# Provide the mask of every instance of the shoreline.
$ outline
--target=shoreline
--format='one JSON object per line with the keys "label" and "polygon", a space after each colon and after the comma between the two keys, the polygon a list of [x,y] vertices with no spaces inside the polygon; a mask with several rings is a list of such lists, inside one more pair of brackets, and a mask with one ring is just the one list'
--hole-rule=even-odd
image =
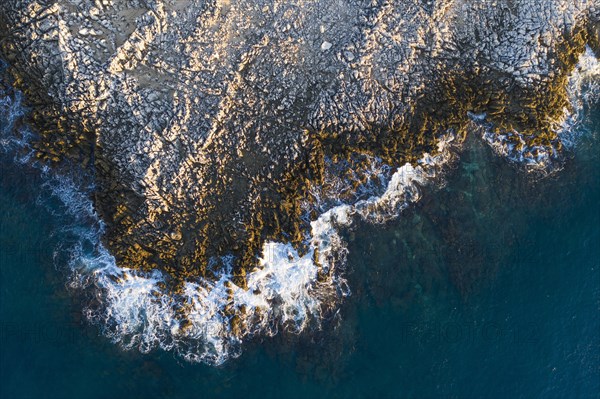
{"label": "shoreline", "polygon": [[[178,31],[164,31],[161,24],[169,22],[183,30],[191,28],[189,16],[160,3],[147,12],[135,13],[135,28],[127,40],[116,47],[111,62],[96,59],[89,51],[108,36],[70,28],[68,17],[94,25],[103,11],[111,19],[118,8],[72,10],[58,2],[50,7],[34,10],[35,18],[7,4],[0,7],[0,31],[5,33],[1,51],[9,61],[23,39],[28,45],[9,68],[13,83],[24,92],[32,110],[29,121],[40,129],[40,140],[35,145],[38,157],[60,171],[61,164],[80,164],[95,176],[94,208],[107,229],[101,240],[116,267],[152,277],[154,271],[166,277],[159,289],[174,297],[208,295],[217,285],[231,303],[237,289],[248,291],[250,278],[264,270],[260,253],[270,242],[289,248],[287,261],[281,255],[281,271],[295,271],[301,264],[323,269],[326,260],[310,240],[311,224],[320,220],[315,210],[306,218],[310,191],[323,184],[330,159],[348,173],[367,169],[352,162],[376,158],[393,170],[408,163],[414,169],[425,153],[436,157],[440,134],[454,129],[457,142],[463,141],[470,125],[468,113],[486,113],[497,137],[507,131],[518,131],[525,145],[562,149],[555,128],[567,105],[566,80],[587,45],[598,48],[597,10],[590,4],[585,10],[589,15],[564,26],[567,32],[547,37],[532,52],[546,51],[538,61],[549,70],[533,79],[526,76],[531,67],[493,62],[475,54],[495,44],[493,37],[465,44],[465,40],[479,37],[479,23],[494,21],[494,28],[519,16],[472,8],[465,15],[480,15],[481,20],[466,21],[453,1],[444,1],[431,13],[409,8],[405,11],[424,18],[423,24],[388,26],[396,21],[398,10],[381,9],[362,11],[368,27],[344,38],[355,47],[352,52],[340,43],[309,47],[306,38],[318,44],[323,33],[308,28],[288,33],[286,26],[273,32],[286,40],[275,42],[269,35],[243,43],[226,42],[215,54],[228,60],[198,65],[199,56],[182,41],[158,40]],[[199,80],[171,87],[165,95],[150,77],[171,71],[169,66],[158,67],[147,77],[148,64],[182,45],[182,59],[198,70],[188,75]],[[230,306],[219,317],[230,318],[233,341],[247,327],[235,317],[247,315]],[[193,327],[188,305],[176,304],[181,332]],[[503,33],[508,43],[529,52],[528,41],[510,29]],[[21,17],[25,32],[8,35],[6,15]],[[198,10],[203,17],[238,21],[240,17],[217,10]],[[353,20],[340,20],[324,31],[353,27]],[[42,24],[55,40],[33,39]],[[273,10],[273,20],[289,21],[289,13]],[[116,282],[104,281],[125,285],[139,276],[123,278],[115,270]],[[389,39],[387,30],[408,35],[406,40]],[[403,66],[387,59],[391,53],[408,64]],[[354,189],[369,177],[359,172]],[[305,17],[309,23],[317,10],[307,8]],[[60,70],[71,75],[68,80],[55,77]],[[229,55],[227,44],[240,51]],[[38,64],[48,54],[48,65]],[[321,272],[319,282],[329,281]],[[203,67],[213,68],[206,77]],[[374,44],[387,40],[381,49]],[[288,291],[273,291],[280,297]]]}

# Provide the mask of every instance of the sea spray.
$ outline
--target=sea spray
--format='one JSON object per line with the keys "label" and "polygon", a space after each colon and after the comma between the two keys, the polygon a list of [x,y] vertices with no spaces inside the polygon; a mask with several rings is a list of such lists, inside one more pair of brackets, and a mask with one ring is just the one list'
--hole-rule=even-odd
{"label": "sea spray", "polygon": [[[34,164],[42,177],[45,204],[57,198],[60,204],[52,210],[67,215],[59,232],[67,239],[57,250],[56,258],[68,264],[71,288],[80,290],[95,291],[94,299],[84,312],[91,322],[98,324],[104,335],[124,348],[147,352],[156,348],[174,351],[190,361],[217,365],[240,355],[243,338],[259,334],[272,336],[282,330],[297,334],[309,328],[318,328],[325,313],[333,311],[350,290],[343,276],[347,248],[340,234],[340,228],[349,227],[355,217],[381,221],[397,216],[402,209],[418,198],[418,185],[423,185],[448,158],[445,146],[454,138],[449,135],[440,141],[439,155],[433,156],[425,155],[416,167],[406,163],[388,179],[382,177],[387,167],[375,159],[367,173],[376,176],[363,190],[362,199],[349,204],[336,205],[323,212],[312,222],[307,242],[308,250],[301,254],[288,243],[266,242],[255,269],[246,275],[247,287],[238,287],[233,283],[232,256],[212,260],[213,266],[220,265],[217,280],[201,279],[186,282],[180,292],[174,293],[165,288],[166,276],[158,270],[145,272],[118,266],[115,259],[101,243],[104,225],[97,215],[88,194],[91,187],[81,187],[71,177],[58,175],[40,164]],[[4,153],[20,155],[14,159],[22,164],[30,159],[32,150],[27,139],[32,137],[28,130],[15,135],[14,126],[24,113],[18,97],[2,99],[3,123],[2,141]],[[364,198],[368,192],[381,194]]]}
{"label": "sea spray", "polygon": [[598,103],[600,100],[600,61],[595,55],[591,48],[587,47],[585,52],[580,56],[579,61],[574,71],[569,77],[567,88],[567,93],[569,97],[570,107],[564,110],[564,117],[558,129],[560,140],[566,148],[572,148],[577,142],[582,133],[586,133],[584,120],[586,108]]}
{"label": "sea spray", "polygon": [[569,107],[565,107],[562,118],[555,122],[554,129],[557,133],[557,140],[553,146],[537,145],[527,145],[524,135],[515,130],[511,131],[497,132],[491,123],[486,122],[485,114],[476,115],[471,113],[469,115],[472,121],[482,127],[482,137],[498,154],[506,157],[509,161],[524,166],[528,171],[545,174],[560,170],[561,151],[558,146],[563,146],[567,148],[572,148],[584,131],[582,122],[584,108],[599,101],[600,91],[600,63],[590,48],[586,46],[586,50],[580,57],[578,63],[569,77],[566,88],[569,101]]}
{"label": "sea spray", "polygon": [[[210,260],[219,267],[216,279],[199,279],[185,282],[181,291],[174,292],[165,287],[168,277],[158,270],[147,272],[120,267],[101,241],[105,227],[95,212],[87,187],[76,184],[73,178],[56,174],[40,163],[31,162],[33,151],[29,143],[34,134],[17,122],[24,114],[19,95],[4,97],[0,103],[0,112],[3,120],[1,141],[3,152],[12,156],[17,163],[36,167],[43,179],[44,195],[58,199],[67,218],[61,230],[71,239],[58,250],[67,255],[71,286],[75,289],[93,291],[94,301],[86,307],[85,313],[90,321],[97,324],[108,338],[125,348],[147,352],[157,348],[174,351],[189,361],[218,365],[241,354],[243,339],[257,335],[273,335],[282,330],[297,334],[310,328],[318,328],[325,313],[333,311],[350,291],[344,276],[344,266],[348,250],[341,234],[341,229],[350,227],[357,217],[377,224],[396,218],[410,204],[420,199],[420,186],[436,183],[449,162],[456,158],[457,143],[451,131],[439,139],[439,146],[435,154],[426,154],[415,164],[405,164],[393,173],[377,157],[371,160],[371,167],[363,173],[377,177],[358,187],[353,201],[347,195],[343,201],[336,197],[353,186],[342,181],[329,180],[333,188],[325,192],[314,191],[315,205],[318,215],[311,223],[306,238],[307,251],[300,253],[288,243],[266,242],[255,268],[246,275],[247,287],[235,286],[231,256]],[[578,110],[594,98],[597,92],[598,61],[587,51],[568,83],[573,109],[564,123],[565,136],[579,120]],[[546,167],[554,155],[529,149],[530,154],[512,147],[500,136],[493,140],[484,132],[484,137],[499,152],[514,160],[538,167]],[[478,124],[485,124],[484,115],[471,115]]]}

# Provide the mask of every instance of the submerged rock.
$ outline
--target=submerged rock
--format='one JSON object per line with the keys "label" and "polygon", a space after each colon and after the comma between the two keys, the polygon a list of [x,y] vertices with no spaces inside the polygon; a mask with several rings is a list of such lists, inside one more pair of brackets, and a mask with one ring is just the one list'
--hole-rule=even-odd
{"label": "submerged rock", "polygon": [[105,242],[120,265],[135,269],[167,271],[172,277],[173,289],[181,289],[180,283],[196,277],[212,277],[211,258],[235,254],[234,277],[236,284],[245,288],[247,271],[258,265],[258,254],[266,240],[294,243],[301,256],[310,218],[304,214],[313,199],[309,191],[326,182],[324,176],[333,170],[342,177],[360,169],[365,155],[379,158],[392,167],[415,161],[427,152],[435,154],[439,137],[450,129],[462,136],[469,123],[468,113],[486,115],[498,134],[519,131],[519,146],[560,147],[555,132],[567,106],[565,80],[587,44],[598,52],[600,9],[595,0],[505,0],[476,2],[460,0],[420,1],[214,1],[148,0],[82,2],[63,0],[4,0],[0,6],[1,52],[11,65],[9,71],[16,85],[26,92],[41,139],[36,145],[39,158],[55,164],[61,160],[77,161],[93,170],[96,178],[95,206],[107,226]]}

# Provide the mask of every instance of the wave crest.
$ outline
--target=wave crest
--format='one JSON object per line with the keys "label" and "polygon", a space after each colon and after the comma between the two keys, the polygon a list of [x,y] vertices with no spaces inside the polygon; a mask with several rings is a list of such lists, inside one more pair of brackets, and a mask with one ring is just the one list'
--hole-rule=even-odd
{"label": "wave crest", "polygon": [[[90,187],[82,187],[70,177],[58,175],[41,164],[33,164],[42,176],[44,192],[40,195],[44,203],[52,202],[53,211],[68,215],[60,232],[66,238],[56,252],[57,261],[67,263],[70,273],[70,287],[92,293],[90,303],[84,312],[90,321],[99,325],[104,335],[124,348],[148,352],[157,348],[176,352],[188,361],[218,365],[241,354],[243,339],[259,334],[273,336],[282,330],[297,334],[309,328],[318,328],[324,317],[335,312],[341,300],[351,293],[344,276],[344,265],[348,250],[340,233],[342,228],[349,228],[356,217],[371,221],[383,222],[397,216],[409,204],[420,199],[419,187],[435,179],[443,165],[452,158],[450,149],[455,138],[451,133],[441,138],[437,156],[426,154],[416,166],[406,164],[392,173],[374,159],[371,168],[363,172],[371,182],[363,187],[361,196],[353,202],[341,203],[333,190],[318,206],[320,215],[312,222],[304,253],[300,253],[290,243],[266,242],[255,269],[246,276],[247,287],[239,287],[234,282],[232,256],[210,260],[221,268],[217,279],[200,279],[185,282],[179,289],[168,288],[168,277],[159,271],[145,272],[118,266],[114,258],[102,244],[104,225],[97,215],[88,194]],[[0,104],[4,125],[1,138],[5,154],[17,154],[14,159],[20,164],[27,163],[32,151],[28,143],[33,134],[25,128],[17,135],[14,131],[24,113],[18,96],[7,96]],[[389,172],[382,177],[384,168]]]}
{"label": "wave crest", "polygon": [[[312,205],[305,206],[308,215],[312,209],[318,214],[306,238],[306,249],[301,253],[289,243],[265,242],[255,269],[246,275],[246,288],[235,284],[231,256],[210,260],[221,268],[216,279],[198,279],[187,281],[176,289],[169,287],[168,277],[158,270],[146,272],[120,267],[101,241],[105,226],[97,215],[85,189],[68,177],[56,175],[41,164],[35,164],[42,175],[47,193],[60,201],[63,210],[72,220],[62,228],[71,238],[60,251],[68,253],[68,262],[71,287],[95,292],[93,301],[84,312],[89,320],[99,325],[106,336],[123,347],[147,352],[158,348],[177,353],[188,361],[218,365],[241,354],[244,339],[258,334],[273,336],[282,330],[297,334],[311,327],[318,328],[326,315],[334,312],[342,299],[351,293],[344,276],[344,266],[348,251],[341,234],[342,229],[350,227],[357,218],[376,223],[383,223],[398,216],[407,206],[419,200],[421,187],[438,181],[444,168],[455,158],[458,143],[451,131],[440,139],[436,154],[426,154],[414,165],[406,164],[393,172],[379,160],[374,158],[359,180],[368,182],[356,187],[331,175],[326,180],[329,190],[314,189]],[[565,111],[560,138],[564,145],[573,145],[576,141],[574,126],[582,122],[582,108],[598,99],[600,67],[598,61],[588,49],[569,81],[568,91],[573,109]],[[1,140],[3,150],[21,164],[30,162],[32,151],[28,143],[32,134],[26,129],[17,128],[24,111],[17,94],[0,99],[0,114],[3,124]],[[520,133],[514,132],[498,135],[484,128],[483,138],[500,154],[534,169],[547,169],[558,154],[543,148],[519,148],[511,143]],[[485,115],[470,115],[475,122],[485,127]],[[353,195],[341,195],[350,189]]]}

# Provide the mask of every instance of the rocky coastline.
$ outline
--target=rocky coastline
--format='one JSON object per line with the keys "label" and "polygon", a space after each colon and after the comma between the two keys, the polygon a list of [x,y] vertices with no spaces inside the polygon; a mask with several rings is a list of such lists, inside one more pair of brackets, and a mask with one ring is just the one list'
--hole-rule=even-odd
{"label": "rocky coastline", "polygon": [[328,169],[341,175],[358,170],[357,184],[369,177],[359,172],[370,157],[377,157],[392,168],[417,160],[425,153],[435,154],[440,135],[450,130],[463,139],[471,126],[469,113],[484,114],[497,132],[518,131],[532,151],[543,148],[561,149],[556,133],[568,105],[565,88],[568,75],[587,46],[600,55],[600,7],[594,0],[400,1],[273,1],[95,0],[4,0],[0,6],[0,55],[8,62],[7,77],[26,95],[32,124],[41,135],[35,146],[37,158],[59,169],[64,162],[79,164],[95,177],[94,207],[107,225],[105,244],[121,266],[148,271],[159,269],[171,277],[169,290],[179,291],[183,282],[197,278],[215,278],[220,266],[212,260],[234,255],[234,283],[245,288],[245,275],[257,266],[260,249],[267,240],[290,243],[303,255],[310,220],[317,216],[311,206],[311,189],[321,185]]}

